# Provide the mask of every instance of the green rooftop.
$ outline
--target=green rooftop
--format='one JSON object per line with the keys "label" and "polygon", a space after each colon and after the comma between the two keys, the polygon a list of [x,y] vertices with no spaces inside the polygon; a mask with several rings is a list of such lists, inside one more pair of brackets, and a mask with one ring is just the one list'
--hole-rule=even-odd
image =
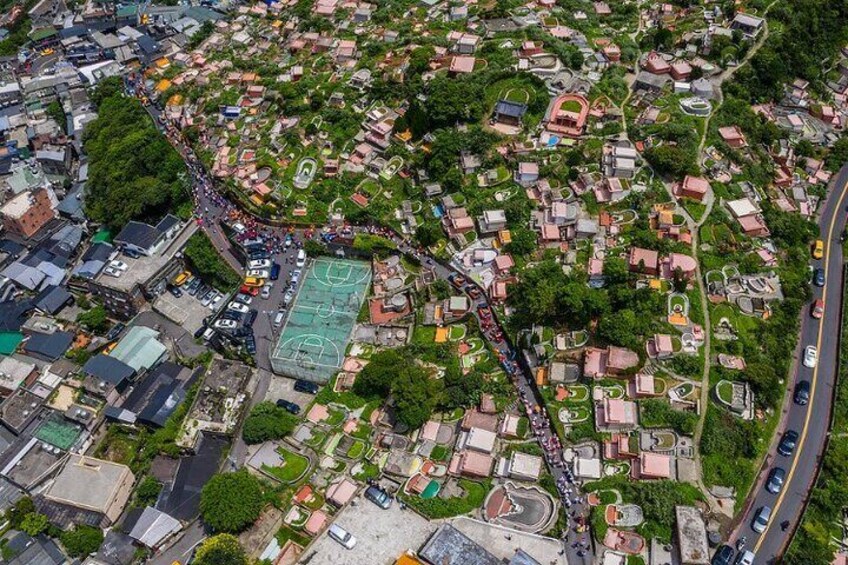
{"label": "green rooftop", "polygon": [[4,355],[6,356],[10,355],[16,351],[17,347],[23,340],[23,334],[19,332],[0,332],[0,355]]}
{"label": "green rooftop", "polygon": [[107,243],[111,243],[112,239],[112,235],[110,231],[104,228],[100,230],[94,235],[92,239],[92,243],[99,243],[103,242]]}
{"label": "green rooftop", "polygon": [[35,432],[34,437],[39,440],[64,450],[70,449],[78,439],[81,433],[80,426],[60,418],[51,417],[46,419]]}

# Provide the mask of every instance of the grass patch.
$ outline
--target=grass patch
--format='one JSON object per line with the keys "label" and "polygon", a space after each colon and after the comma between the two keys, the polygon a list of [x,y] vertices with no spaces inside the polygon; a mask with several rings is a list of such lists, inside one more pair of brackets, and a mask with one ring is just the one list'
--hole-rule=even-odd
{"label": "grass patch", "polygon": [[282,467],[270,467],[266,465],[262,465],[262,470],[277,479],[284,483],[289,483],[293,482],[302,476],[308,467],[309,463],[308,458],[290,451],[284,448],[278,448],[277,453],[281,455],[285,463]]}
{"label": "grass patch", "polygon": [[425,500],[417,496],[401,495],[402,500],[429,519],[442,519],[467,514],[482,506],[485,497],[491,488],[490,480],[483,483],[459,478],[459,485],[465,491],[464,496],[447,498],[437,497]]}

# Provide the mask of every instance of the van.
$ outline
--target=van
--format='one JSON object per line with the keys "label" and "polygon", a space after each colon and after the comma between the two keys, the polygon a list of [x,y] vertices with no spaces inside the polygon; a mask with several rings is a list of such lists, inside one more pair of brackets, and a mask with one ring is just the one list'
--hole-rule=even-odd
{"label": "van", "polygon": [[344,547],[348,549],[353,549],[355,546],[357,541],[355,537],[340,526],[336,524],[332,524],[328,529],[328,533],[330,537],[339,543]]}
{"label": "van", "polygon": [[302,249],[298,251],[296,262],[296,266],[301,269],[305,264],[306,259],[306,255],[305,251]]}
{"label": "van", "polygon": [[282,323],[284,316],[284,312],[280,311],[276,314],[273,323],[274,328],[279,328],[282,324]]}
{"label": "van", "polygon": [[369,500],[384,510],[390,509],[392,502],[392,500],[388,493],[376,486],[369,486],[364,493],[365,498]]}
{"label": "van", "polygon": [[215,330],[212,328],[207,328],[204,332],[202,336],[203,341],[207,342],[211,340],[215,333]]}

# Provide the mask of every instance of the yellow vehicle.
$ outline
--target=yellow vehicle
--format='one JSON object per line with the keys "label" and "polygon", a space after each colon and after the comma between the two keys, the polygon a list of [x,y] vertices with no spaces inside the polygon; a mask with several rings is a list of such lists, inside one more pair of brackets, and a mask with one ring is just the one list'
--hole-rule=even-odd
{"label": "yellow vehicle", "polygon": [[260,278],[252,277],[247,277],[244,281],[244,285],[248,287],[258,288],[264,286],[265,280]]}
{"label": "yellow vehicle", "polygon": [[184,284],[187,279],[191,276],[191,273],[187,271],[183,271],[174,279],[173,284],[176,286],[180,286]]}
{"label": "yellow vehicle", "polygon": [[53,54],[54,53],[54,49],[50,48],[47,48],[43,50],[39,53],[43,56],[48,56]]}
{"label": "yellow vehicle", "polygon": [[813,248],[812,255],[814,259],[822,259],[824,254],[824,246],[822,240],[816,240]]}

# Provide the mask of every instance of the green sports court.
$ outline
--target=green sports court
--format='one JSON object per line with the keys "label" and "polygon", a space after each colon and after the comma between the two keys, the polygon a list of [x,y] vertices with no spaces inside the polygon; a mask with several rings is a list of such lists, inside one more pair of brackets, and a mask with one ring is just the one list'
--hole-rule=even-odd
{"label": "green sports court", "polygon": [[351,334],[371,280],[371,269],[368,263],[343,259],[322,258],[311,261],[301,284],[300,290],[290,308],[276,345],[270,353],[271,364],[275,373],[325,384],[341,367]]}

